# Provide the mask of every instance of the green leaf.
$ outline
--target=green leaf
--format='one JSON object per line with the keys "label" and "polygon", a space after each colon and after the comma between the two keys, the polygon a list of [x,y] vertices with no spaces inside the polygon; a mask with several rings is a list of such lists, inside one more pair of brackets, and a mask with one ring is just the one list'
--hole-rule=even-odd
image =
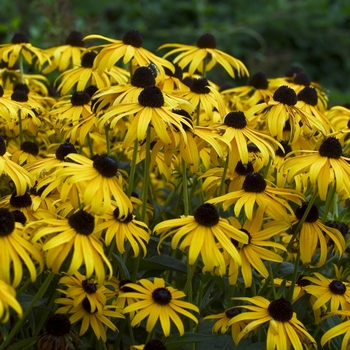
{"label": "green leaf", "polygon": [[166,345],[167,349],[177,349],[181,346],[187,345],[195,343],[200,343],[204,342],[206,344],[212,341],[218,337],[218,335],[214,335],[212,334],[208,335],[204,334],[189,332],[184,332],[186,333],[182,336],[178,335],[170,336],[166,342]]}
{"label": "green leaf", "polygon": [[118,264],[119,268],[123,270],[124,274],[126,279],[130,279],[130,275],[129,271],[121,257],[114,253],[113,252],[113,256],[118,262]]}
{"label": "green leaf", "polygon": [[180,261],[179,260],[167,255],[156,255],[152,257],[147,259],[143,259],[139,267],[139,271],[152,270],[168,271],[169,270],[180,272],[186,274],[187,274],[187,268],[186,264]]}

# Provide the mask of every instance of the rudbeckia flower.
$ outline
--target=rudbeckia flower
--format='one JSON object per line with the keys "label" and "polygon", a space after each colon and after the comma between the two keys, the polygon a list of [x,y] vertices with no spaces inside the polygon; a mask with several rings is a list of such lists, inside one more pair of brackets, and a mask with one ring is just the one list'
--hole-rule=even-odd
{"label": "rudbeckia flower", "polygon": [[109,328],[113,331],[117,331],[117,328],[114,324],[108,317],[117,318],[124,318],[124,315],[117,310],[115,306],[111,305],[102,305],[100,313],[96,308],[93,312],[88,298],[85,298],[78,306],[74,306],[74,300],[67,298],[59,298],[55,300],[55,304],[61,304],[65,306],[59,308],[56,312],[56,314],[71,314],[69,320],[72,324],[76,323],[81,320],[81,325],[79,335],[85,334],[87,330],[91,327],[98,340],[101,338],[103,342],[107,342],[107,336],[105,326]]}
{"label": "rudbeckia flower", "polygon": [[2,280],[0,278],[0,323],[5,323],[9,321],[10,315],[10,311],[9,309],[11,308],[16,311],[18,317],[22,317],[23,312],[22,309],[21,305],[19,303],[16,298],[16,292],[13,286],[10,285],[6,283]]}
{"label": "rudbeckia flower", "polygon": [[[299,235],[300,260],[306,265],[310,264],[318,248],[320,252],[319,260],[316,266],[322,266],[326,261],[328,250],[328,244],[331,239],[338,251],[340,256],[342,255],[345,249],[345,241],[343,236],[338,229],[326,226],[319,218],[319,213],[317,207],[313,205],[301,227]],[[308,207],[308,203],[303,203],[300,207],[295,210],[296,220],[292,223],[295,224],[303,217],[307,207]]]}
{"label": "rudbeckia flower", "polygon": [[349,300],[350,296],[350,286],[348,286],[348,282],[343,282],[335,279],[331,279],[324,277],[321,273],[315,272],[312,274],[316,277],[305,276],[304,278],[313,283],[304,287],[305,291],[310,294],[315,296],[317,300],[313,305],[313,309],[317,310],[323,306],[327,306],[329,312],[336,311],[340,309],[345,310],[350,310],[350,304]]}
{"label": "rudbeckia flower", "polygon": [[130,30],[125,33],[122,40],[116,40],[99,35],[89,35],[84,38],[84,40],[95,39],[100,39],[108,41],[110,43],[98,46],[90,47],[90,51],[97,48],[102,48],[95,60],[94,67],[100,73],[106,69],[111,70],[115,63],[117,63],[123,57],[122,63],[126,64],[131,61],[136,63],[139,66],[147,66],[152,62],[157,68],[163,78],[165,74],[164,67],[168,68],[172,71],[174,70],[174,66],[168,61],[155,55],[142,47],[143,41],[141,34],[136,30]]}
{"label": "rudbeckia flower", "polygon": [[165,281],[161,278],[154,278],[153,282],[146,279],[140,279],[139,284],[133,283],[126,285],[135,291],[125,293],[121,297],[125,298],[130,297],[140,300],[124,308],[123,313],[124,314],[136,311],[136,314],[130,323],[132,327],[139,325],[143,319],[148,317],[146,325],[146,331],[151,332],[159,319],[165,337],[170,336],[170,320],[172,320],[179,331],[180,335],[184,335],[184,325],[178,314],[181,314],[198,323],[198,319],[185,309],[188,309],[199,313],[199,309],[191,303],[179,300],[180,299],[186,296],[183,292],[175,289],[170,286],[165,286]]}
{"label": "rudbeckia flower", "polygon": [[145,257],[147,250],[146,245],[150,238],[150,231],[145,223],[142,222],[135,219],[134,215],[130,213],[125,217],[120,217],[119,208],[110,208],[105,215],[98,217],[103,220],[97,225],[96,229],[100,231],[105,230],[105,241],[107,246],[109,246],[114,237],[118,251],[122,254],[125,252],[125,245],[127,241],[130,244],[133,250],[135,258],[140,254],[140,245]]}
{"label": "rudbeckia flower", "polygon": [[[12,153],[12,160],[21,166],[25,164],[29,164],[37,161],[41,158],[38,156],[39,152],[39,148],[37,144],[37,143],[30,141],[25,141],[20,145],[20,149],[19,149],[11,151],[9,152]],[[8,146],[12,146],[11,144]]]}
{"label": "rudbeckia flower", "polygon": [[232,318],[231,324],[244,321],[248,323],[239,334],[237,338],[238,342],[249,333],[267,322],[269,323],[267,332],[266,345],[267,349],[285,350],[296,349],[301,349],[305,346],[317,348],[315,339],[309,334],[303,324],[298,320],[290,302],[283,298],[278,299],[271,302],[263,297],[259,296],[255,296],[251,298],[245,297],[231,299],[245,301],[250,304],[241,305],[236,307],[243,308],[248,310]]}
{"label": "rudbeckia flower", "polygon": [[350,182],[346,180],[350,175],[350,165],[348,162],[350,158],[343,155],[342,147],[338,139],[334,137],[328,137],[324,139],[319,147],[318,151],[304,150],[297,151],[303,154],[287,159],[282,166],[282,170],[287,174],[287,181],[291,184],[295,175],[303,173],[305,177],[308,177],[312,185],[317,187],[320,199],[325,201],[330,185],[335,186],[336,191],[338,194],[344,191],[346,198],[350,198]]}
{"label": "rudbeckia flower", "polygon": [[204,320],[210,319],[213,320],[217,320],[213,326],[212,330],[215,334],[219,332],[222,334],[226,333],[228,329],[231,329],[231,335],[233,340],[236,345],[238,345],[238,336],[241,331],[248,323],[244,321],[231,323],[232,318],[240,314],[241,312],[240,308],[233,307],[221,313],[215,315],[211,315],[204,317]]}
{"label": "rudbeckia flower", "polygon": [[[270,261],[282,263],[283,259],[282,256],[276,253],[271,249],[278,249],[282,251],[286,250],[284,246],[276,242],[271,240],[271,237],[276,237],[287,230],[290,226],[285,220],[277,221],[273,220],[267,223],[263,226],[264,207],[259,207],[252,220],[247,219],[244,223],[243,227],[237,219],[233,217],[229,218],[231,224],[238,229],[247,235],[248,239],[248,244],[243,244],[231,239],[232,244],[236,246],[241,257],[242,261],[241,271],[246,288],[252,286],[252,272],[253,268],[261,275],[266,278],[268,277],[269,273],[263,261]],[[229,283],[234,286],[237,282],[239,267],[234,259],[231,258],[226,254],[229,267],[228,273]],[[225,253],[227,247],[223,246]]]}
{"label": "rudbeckia flower", "polygon": [[291,201],[300,205],[301,205],[301,201],[304,197],[303,194],[298,191],[292,189],[271,187],[260,173],[249,173],[246,177],[243,183],[243,188],[240,190],[228,193],[224,195],[208,200],[208,203],[216,204],[219,203],[223,203],[223,209],[226,211],[230,206],[234,204],[234,214],[238,217],[243,207],[244,207],[245,213],[248,219],[252,220],[254,208],[255,204],[264,208],[266,214],[273,219],[291,221],[288,216],[288,212],[292,214],[294,212],[288,201]]}
{"label": "rudbeckia flower", "polygon": [[44,263],[43,255],[38,246],[27,240],[23,232],[23,225],[16,223],[14,214],[5,208],[0,208],[0,249],[1,253],[0,276],[0,280],[1,280],[16,287],[21,283],[23,275],[23,263],[27,266],[32,283],[36,280],[37,274],[37,267],[33,260],[39,264],[39,272],[43,271]]}
{"label": "rudbeckia flower", "polygon": [[158,48],[158,50],[165,48],[175,48],[163,56],[166,58],[174,54],[178,54],[173,61],[173,62],[177,64],[183,69],[189,65],[188,71],[191,77],[197,70],[205,76],[205,71],[209,71],[218,63],[227,71],[230,76],[234,78],[235,74],[233,68],[237,70],[239,76],[250,75],[244,64],[239,60],[217,49],[216,50],[217,43],[215,38],[212,34],[206,33],[197,40],[196,46],[191,45],[177,44],[172,43],[163,45]]}
{"label": "rudbeckia flower", "polygon": [[45,326],[45,331],[38,339],[36,345],[36,349],[64,349],[75,348],[80,345],[80,341],[78,333],[73,329],[70,321],[66,315],[62,314],[54,314],[47,319]]}
{"label": "rudbeckia flower", "polygon": [[8,63],[9,67],[13,67],[17,61],[21,56],[30,64],[32,64],[34,58],[36,58],[38,62],[40,68],[46,61],[50,61],[49,56],[45,52],[45,51],[35,47],[30,44],[28,36],[24,33],[19,32],[14,34],[10,44],[4,44],[0,45],[0,57],[4,62]]}
{"label": "rudbeckia flower", "polygon": [[103,284],[106,275],[104,262],[112,275],[112,267],[110,262],[104,253],[102,243],[99,239],[99,236],[95,229],[95,218],[89,213],[83,210],[77,211],[68,218],[60,217],[56,219],[47,219],[29,223],[26,228],[34,228],[33,239],[34,242],[44,239],[42,250],[46,252],[46,266],[56,274],[60,273],[62,265],[71,251],[72,257],[67,273],[70,275],[76,273],[84,263],[86,271],[86,277],[89,278],[95,273],[99,285]]}
{"label": "rudbeckia flower", "polygon": [[189,265],[193,265],[201,254],[204,266],[202,271],[209,271],[213,272],[216,268],[220,275],[226,274],[226,266],[222,252],[217,243],[226,248],[229,255],[236,261],[238,265],[241,265],[241,258],[236,248],[231,242],[231,238],[243,244],[248,244],[248,239],[247,235],[231,225],[227,220],[220,217],[215,207],[212,204],[206,203],[197,208],[192,216],[183,216],[179,219],[175,219],[164,221],[156,225],[154,232],[160,236],[160,240],[159,245],[167,238],[173,235],[171,246],[174,251],[182,239],[179,248],[184,251],[188,250],[188,261]]}

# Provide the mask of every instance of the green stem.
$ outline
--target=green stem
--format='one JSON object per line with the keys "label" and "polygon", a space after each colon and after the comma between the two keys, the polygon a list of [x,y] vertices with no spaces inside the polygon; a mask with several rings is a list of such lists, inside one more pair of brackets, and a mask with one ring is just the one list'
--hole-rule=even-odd
{"label": "green stem", "polygon": [[324,210],[322,218],[322,222],[325,223],[327,219],[327,216],[329,212],[332,205],[333,205],[333,201],[335,196],[336,190],[336,186],[334,185],[335,186],[331,186],[330,190],[328,192],[326,202],[324,208]]}
{"label": "green stem", "polygon": [[298,270],[300,259],[300,249],[298,249],[296,257],[294,264],[294,269],[293,273],[292,282],[289,291],[288,299],[292,304],[293,300],[293,294],[295,286],[298,276]]}
{"label": "green stem", "polygon": [[192,287],[192,281],[197,265],[198,261],[198,257],[197,260],[195,262],[192,266],[188,264],[187,265],[187,280],[184,288],[183,291],[186,295],[188,291],[188,299],[191,303],[192,301],[192,293],[190,293],[192,290],[191,285]]}
{"label": "green stem", "polygon": [[225,186],[226,176],[228,168],[229,160],[229,152],[226,157],[226,160],[224,165],[222,177],[219,189],[219,191],[218,195],[220,196],[224,194],[224,190]]}
{"label": "green stem", "polygon": [[136,138],[134,142],[133,154],[132,159],[130,166],[130,173],[128,181],[129,183],[127,190],[127,194],[130,199],[134,186],[134,184],[136,169],[136,164],[138,152],[138,139]]}
{"label": "green stem", "polygon": [[184,199],[183,197],[184,203],[184,215],[187,216],[189,215],[190,209],[190,200],[189,196],[187,179],[186,164],[185,160],[182,159],[182,177],[183,189],[183,193]]}
{"label": "green stem", "polygon": [[106,125],[105,126],[105,134],[106,142],[107,154],[109,157],[111,152],[110,145],[110,136],[109,138],[110,125],[108,124]]}
{"label": "green stem", "polygon": [[196,115],[196,119],[197,117],[196,121],[196,125],[199,126],[200,124],[200,107],[201,103],[199,102],[197,106]]}
{"label": "green stem", "polygon": [[18,115],[19,131],[20,145],[22,145],[23,141],[23,128],[22,124],[21,109],[18,109]]}
{"label": "green stem", "polygon": [[145,222],[147,204],[148,194],[148,189],[150,177],[149,168],[150,170],[150,128],[149,126],[147,130],[146,143],[146,153],[144,161],[144,172],[142,188],[142,196],[141,201],[142,199],[141,217],[141,221]]}
{"label": "green stem", "polygon": [[269,275],[270,282],[273,295],[273,299],[276,300],[277,300],[277,295],[274,283],[274,274],[271,266],[271,262],[269,260],[267,263],[268,267]]}
{"label": "green stem", "polygon": [[94,155],[93,146],[93,140],[91,138],[89,133],[87,133],[87,140],[90,153],[90,154],[91,159]]}
{"label": "green stem", "polygon": [[121,322],[119,329],[119,332],[117,337],[115,341],[113,349],[116,350],[117,350],[121,349],[120,344],[123,336],[127,321],[126,319],[123,319]]}
{"label": "green stem", "polygon": [[20,54],[19,59],[19,63],[20,75],[21,83],[23,84],[25,83],[24,76],[24,63],[23,56],[24,55]]}
{"label": "green stem", "polygon": [[0,350],[4,350],[6,347],[11,341],[27,318],[29,314],[35,305],[38,300],[43,296],[50,284],[54,276],[54,272],[50,272],[34,297],[26,310],[24,311],[23,315],[14,326],[11,331],[0,346]]}

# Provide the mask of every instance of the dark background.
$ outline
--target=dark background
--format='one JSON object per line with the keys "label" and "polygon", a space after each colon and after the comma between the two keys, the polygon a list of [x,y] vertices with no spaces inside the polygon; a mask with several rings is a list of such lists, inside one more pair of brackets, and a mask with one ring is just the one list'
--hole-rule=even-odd
{"label": "dark background", "polygon": [[[350,0],[344,0],[269,0],[234,1],[210,0],[137,0],[70,0],[18,0],[12,1],[0,0],[0,39],[2,43],[9,42],[16,31],[22,31],[28,34],[33,45],[44,48],[63,44],[71,30],[81,31],[84,36],[90,34],[99,34],[120,40],[127,30],[136,29],[142,34],[144,41],[143,47],[156,53],[157,48],[162,44],[171,42],[187,44],[195,44],[199,36],[208,32],[216,37],[218,44],[217,48],[242,60],[252,74],[262,71],[269,77],[283,76],[286,70],[293,64],[300,65],[312,80],[319,83],[330,92],[330,105],[350,102],[350,59]],[[222,69],[217,68],[207,76],[219,85],[226,83],[237,85],[245,84],[246,80],[231,79]],[[161,50],[157,55],[164,55],[168,50]]]}

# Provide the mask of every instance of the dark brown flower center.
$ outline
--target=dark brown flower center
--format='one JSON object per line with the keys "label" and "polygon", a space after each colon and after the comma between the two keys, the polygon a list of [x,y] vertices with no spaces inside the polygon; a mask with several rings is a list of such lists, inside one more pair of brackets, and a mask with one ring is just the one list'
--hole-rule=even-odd
{"label": "dark brown flower center", "polygon": [[[186,111],[182,109],[172,109],[172,112],[176,114],[181,115],[193,128],[193,122],[191,117],[189,113]],[[182,122],[181,121],[182,128],[186,131],[190,131],[193,129],[186,124]]]}
{"label": "dark brown flower center", "polygon": [[27,84],[21,83],[16,83],[14,87],[13,88],[14,91],[22,91],[26,93],[27,94],[29,94],[30,91]]}
{"label": "dark brown flower center", "polygon": [[65,142],[59,146],[55,154],[57,159],[64,161],[66,156],[70,154],[71,153],[77,153],[77,151],[73,144],[69,142]]}
{"label": "dark brown flower center", "polygon": [[268,89],[268,85],[269,85],[266,75],[262,72],[258,72],[249,78],[248,83],[248,85],[254,87],[255,89],[259,89],[264,90]]}
{"label": "dark brown flower center", "polygon": [[156,82],[155,78],[151,70],[147,67],[140,67],[135,70],[135,71],[131,79],[131,85],[136,86],[134,87],[144,88],[147,86],[153,86],[157,83]]}
{"label": "dark brown flower center", "polygon": [[68,220],[69,225],[79,234],[85,235],[87,236],[93,233],[95,225],[95,221],[93,216],[85,211],[81,210],[71,215]]}
{"label": "dark brown flower center", "polygon": [[82,302],[82,306],[85,311],[89,313],[93,313],[93,314],[97,312],[98,310],[99,309],[95,308],[94,312],[90,312],[92,311],[90,302],[88,298],[86,296]]}
{"label": "dark brown flower center", "polygon": [[82,287],[86,293],[91,294],[97,293],[96,292],[98,288],[97,285],[97,283],[89,283],[89,281],[87,280],[83,280],[82,283]]}
{"label": "dark brown flower center", "polygon": [[235,172],[239,174],[241,176],[245,176],[250,173],[252,173],[254,172],[254,168],[253,167],[252,162],[247,162],[249,163],[245,165],[240,161],[239,160],[235,168]]}
{"label": "dark brown flower center", "polygon": [[279,299],[271,302],[268,307],[268,311],[271,317],[275,320],[281,322],[286,322],[290,321],[293,316],[293,311],[292,306],[290,302],[284,298]]}
{"label": "dark brown flower center", "polygon": [[166,305],[170,303],[172,299],[172,296],[169,290],[165,288],[161,287],[162,288],[156,288],[152,293],[152,297],[155,303],[159,304],[160,305]]}
{"label": "dark brown flower center", "polygon": [[236,316],[241,313],[241,310],[238,308],[233,308],[226,310],[225,313],[227,317],[228,318],[232,318]]}
{"label": "dark brown flower center", "polygon": [[324,157],[336,159],[340,158],[342,154],[342,147],[338,139],[334,137],[327,137],[322,143],[319,149],[319,154]]}
{"label": "dark brown flower center", "polygon": [[88,104],[90,101],[90,95],[85,91],[78,91],[74,92],[71,98],[71,102],[73,106],[82,106]]}
{"label": "dark brown flower center", "polygon": [[303,101],[308,104],[314,106],[316,106],[318,102],[318,97],[316,89],[312,87],[308,86],[307,86],[299,92],[297,96],[299,101]]}
{"label": "dark brown flower center", "polygon": [[311,82],[311,81],[309,77],[306,73],[302,72],[301,72],[294,74],[293,82],[296,84],[300,85],[309,86]]}
{"label": "dark brown flower center", "polygon": [[301,274],[298,278],[296,282],[296,286],[297,285],[301,287],[306,287],[304,286],[310,285],[310,281],[306,279],[304,279],[305,275]]}
{"label": "dark brown flower center", "polygon": [[141,92],[139,95],[138,100],[139,104],[145,107],[149,107],[156,108],[162,107],[164,104],[164,99],[163,95],[161,91],[158,87],[154,86],[146,86]]}
{"label": "dark brown flower center", "polygon": [[147,342],[143,348],[143,350],[166,350],[166,348],[165,344],[161,341],[159,340],[153,339],[148,342]]}
{"label": "dark brown flower center", "polygon": [[51,316],[47,319],[46,326],[46,332],[53,336],[57,337],[61,337],[69,333],[71,329],[71,324],[67,316],[63,314],[55,314]]}
{"label": "dark brown flower center", "polygon": [[95,93],[100,89],[96,88],[98,87],[94,85],[89,85],[89,86],[84,89],[84,91],[90,96],[90,100],[92,98]]}
{"label": "dark brown flower center", "polygon": [[22,224],[23,225],[25,225],[27,220],[26,216],[19,210],[13,210],[12,213],[14,216],[15,223],[16,222],[18,222]]}
{"label": "dark brown flower center", "polygon": [[131,213],[127,214],[129,215],[125,217],[125,216],[120,217],[120,213],[119,208],[115,208],[113,212],[113,216],[115,220],[125,223],[129,223],[129,222],[133,221],[133,214]]}
{"label": "dark brown flower center", "polygon": [[20,149],[23,151],[27,153],[35,156],[38,155],[39,151],[39,148],[37,144],[31,141],[25,141],[21,144]]}
{"label": "dark brown flower center", "polygon": [[128,30],[130,31],[126,32],[122,40],[125,45],[130,45],[134,47],[139,48],[142,46],[143,42],[143,40],[141,34],[136,30]]}
{"label": "dark brown flower center", "polygon": [[215,49],[217,45],[217,43],[215,37],[211,34],[207,33],[203,35],[197,40],[197,47],[200,48],[206,48]]}
{"label": "dark brown flower center", "polygon": [[205,203],[197,208],[194,213],[194,218],[196,222],[200,225],[207,227],[211,227],[217,225],[220,219],[219,214],[215,206],[209,203]]}
{"label": "dark brown flower center", "polygon": [[120,281],[119,285],[119,289],[124,293],[130,292],[134,292],[135,290],[130,287],[129,287],[125,285],[133,282],[129,279],[125,279],[125,280]]}
{"label": "dark brown flower center", "polygon": [[283,149],[283,151],[279,146],[277,149],[275,153],[277,157],[278,156],[284,158],[286,155],[292,151],[292,147],[288,144],[288,141],[281,141],[280,144],[282,145]]}
{"label": "dark brown flower center", "polygon": [[29,38],[27,34],[20,32],[17,33],[16,32],[12,38],[11,42],[12,44],[16,44],[29,43]]}
{"label": "dark brown flower center", "polygon": [[6,145],[5,140],[1,135],[0,138],[0,156],[3,156],[6,152]]}
{"label": "dark brown flower center", "polygon": [[331,222],[327,222],[324,224],[328,227],[335,228],[344,236],[348,233],[349,229],[348,225],[342,222],[337,221],[333,221]]}
{"label": "dark brown flower center", "polygon": [[294,90],[291,88],[287,86],[281,86],[274,92],[273,99],[278,102],[291,106],[295,105],[297,102],[297,96]]}
{"label": "dark brown flower center", "polygon": [[10,203],[13,207],[18,208],[23,208],[31,206],[32,202],[32,201],[31,197],[29,193],[25,193],[25,194],[21,196],[17,196],[16,193],[13,193],[10,198]]}
{"label": "dark brown flower center", "polygon": [[197,79],[193,79],[190,88],[191,91],[198,94],[206,94],[210,93],[209,84],[206,78],[199,78]]}
{"label": "dark brown flower center", "polygon": [[85,53],[82,57],[81,62],[81,66],[85,68],[92,68],[93,66],[94,61],[97,55],[95,52],[90,52],[92,51]]}
{"label": "dark brown flower center", "polygon": [[22,90],[14,90],[11,96],[11,100],[18,102],[27,102],[28,100],[28,96],[26,92]]}
{"label": "dark brown flower center", "polygon": [[250,173],[249,175],[248,173],[243,183],[243,190],[247,192],[260,193],[264,191],[267,185],[265,180],[261,174],[259,173]]}
{"label": "dark brown flower center", "polygon": [[106,155],[100,155],[102,156],[97,156],[93,162],[93,167],[104,177],[110,178],[116,176],[118,169],[118,163],[112,158]]}
{"label": "dark brown flower center", "polygon": [[346,285],[341,282],[342,281],[335,280],[331,282],[328,287],[329,287],[330,291],[334,294],[339,295],[344,295],[346,291]]}
{"label": "dark brown flower center", "polygon": [[[305,220],[305,222],[311,223],[316,222],[319,218],[319,213],[318,208],[314,205],[313,204]],[[298,220],[301,220],[308,206],[308,202],[304,202],[301,207],[298,207],[295,212],[295,214]]]}
{"label": "dark brown flower center", "polygon": [[14,231],[15,227],[15,218],[12,212],[5,208],[0,208],[0,236],[4,237],[10,234]]}
{"label": "dark brown flower center", "polygon": [[69,45],[77,47],[84,47],[85,45],[85,44],[83,40],[83,36],[81,32],[77,31],[72,31],[67,38],[65,43],[67,44],[65,45]]}
{"label": "dark brown flower center", "polygon": [[246,119],[244,112],[240,111],[232,111],[234,112],[229,112],[224,118],[223,123],[228,126],[237,129],[241,129],[245,128],[247,124]]}
{"label": "dark brown flower center", "polygon": [[293,65],[289,67],[285,73],[285,77],[291,78],[295,76],[296,74],[304,72],[303,71],[303,70],[300,66],[294,65]]}
{"label": "dark brown flower center", "polygon": [[177,64],[173,64],[175,68],[175,71],[173,72],[168,68],[166,67],[164,68],[165,74],[171,77],[174,77],[180,79],[178,80],[182,80],[183,78],[183,71],[181,67]]}

